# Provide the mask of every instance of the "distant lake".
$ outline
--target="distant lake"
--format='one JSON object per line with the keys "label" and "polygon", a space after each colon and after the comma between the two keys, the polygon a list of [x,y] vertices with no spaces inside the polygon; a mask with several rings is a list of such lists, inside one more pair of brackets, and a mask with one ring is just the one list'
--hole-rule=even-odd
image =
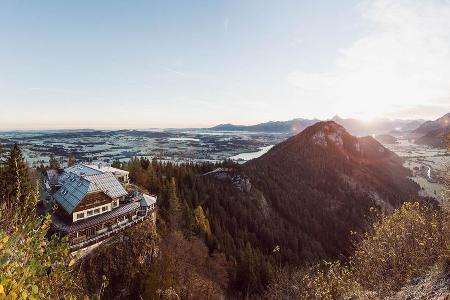
{"label": "distant lake", "polygon": [[258,148],[261,150],[254,152],[249,152],[243,153],[230,157],[231,160],[242,161],[247,161],[252,159],[257,158],[263,155],[269,151],[274,145],[271,145],[267,146]]}
{"label": "distant lake", "polygon": [[172,141],[194,141],[198,142],[201,140],[196,138],[183,137],[179,137],[177,138],[170,138],[167,140]]}

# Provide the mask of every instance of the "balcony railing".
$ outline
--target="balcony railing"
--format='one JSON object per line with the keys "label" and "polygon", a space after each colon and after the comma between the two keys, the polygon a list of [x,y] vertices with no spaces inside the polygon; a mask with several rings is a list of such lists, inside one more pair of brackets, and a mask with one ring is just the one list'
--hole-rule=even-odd
{"label": "balcony railing", "polygon": [[118,232],[123,230],[133,225],[143,221],[147,217],[153,212],[149,211],[148,213],[143,215],[139,214],[138,218],[128,220],[128,222],[120,224],[115,224],[116,226],[109,227],[107,231],[100,234],[96,234],[95,236],[89,237],[83,236],[72,239],[70,249],[72,252],[89,246],[106,239]]}

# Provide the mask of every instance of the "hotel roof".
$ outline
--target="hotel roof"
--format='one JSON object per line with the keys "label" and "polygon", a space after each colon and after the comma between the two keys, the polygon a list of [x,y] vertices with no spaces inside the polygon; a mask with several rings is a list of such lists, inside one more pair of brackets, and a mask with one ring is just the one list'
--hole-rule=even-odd
{"label": "hotel roof", "polygon": [[95,169],[87,165],[82,164],[78,164],[64,169],[64,172],[68,173],[72,173],[77,175],[80,176],[84,175],[85,176],[89,176],[104,173],[97,169]]}
{"label": "hotel roof", "polygon": [[123,174],[129,174],[129,172],[127,171],[116,168],[113,167],[100,164],[96,165],[83,165],[85,166],[92,169],[97,170],[101,172],[110,172],[114,174],[116,173]]}
{"label": "hotel roof", "polygon": [[[81,201],[88,193],[97,192],[103,192],[111,198],[118,198],[127,195],[126,191],[115,176],[111,173],[91,172],[87,174],[81,171],[90,171],[85,168],[81,168],[73,169],[78,166],[73,166],[61,176],[59,180],[61,187],[54,195],[54,199],[58,202],[67,213],[71,214]],[[80,170],[80,176],[76,173]]]}

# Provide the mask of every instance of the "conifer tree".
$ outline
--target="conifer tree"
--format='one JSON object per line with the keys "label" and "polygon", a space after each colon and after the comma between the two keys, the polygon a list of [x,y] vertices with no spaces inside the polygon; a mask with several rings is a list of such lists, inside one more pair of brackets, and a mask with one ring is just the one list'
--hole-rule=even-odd
{"label": "conifer tree", "polygon": [[172,212],[176,212],[180,210],[180,202],[177,193],[175,179],[173,178],[170,180],[168,193],[169,193],[168,197],[169,201],[169,207]]}
{"label": "conifer tree", "polygon": [[76,164],[76,159],[74,155],[72,154],[71,154],[68,159],[68,167],[72,166]]}
{"label": "conifer tree", "polygon": [[18,145],[15,143],[11,150],[4,169],[5,186],[4,187],[5,191],[5,195],[4,199],[8,202],[8,205],[18,204],[27,202],[32,192],[32,186],[28,175],[28,166]]}
{"label": "conifer tree", "polygon": [[121,163],[118,159],[116,159],[112,162],[111,167],[115,168],[122,169],[123,167]]}
{"label": "conifer tree", "polygon": [[[0,299],[76,299],[76,287],[71,270],[75,260],[70,254],[68,239],[62,240],[54,234],[49,240],[47,235],[51,222],[51,215],[41,216],[36,216],[34,209],[39,195],[37,188],[35,192],[27,196],[27,203],[14,207],[0,202]],[[17,174],[21,173],[17,166],[21,164],[18,147],[14,147],[10,160],[16,161],[12,166],[16,168]],[[26,178],[17,176],[16,193],[18,198],[15,202],[20,202],[23,195],[21,181],[26,182]]]}
{"label": "conifer tree", "polygon": [[50,154],[49,163],[50,170],[51,169],[58,169],[60,168],[60,164],[58,160],[54,155],[55,154]]}

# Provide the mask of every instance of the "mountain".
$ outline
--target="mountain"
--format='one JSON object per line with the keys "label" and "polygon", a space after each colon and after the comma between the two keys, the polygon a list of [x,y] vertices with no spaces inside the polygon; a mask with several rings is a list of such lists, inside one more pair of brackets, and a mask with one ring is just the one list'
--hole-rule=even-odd
{"label": "mountain", "polygon": [[423,144],[435,147],[445,147],[445,139],[450,132],[450,113],[447,114],[433,121],[428,121],[424,123],[409,134],[409,138],[415,140],[415,143],[419,144]]}
{"label": "mountain", "polygon": [[288,121],[273,121],[262,123],[255,125],[242,125],[224,124],[218,125],[208,129],[216,131],[240,131],[259,132],[282,133],[299,133],[307,127],[313,125],[320,120],[314,119],[312,120],[300,118],[296,118]]}
{"label": "mountain", "polygon": [[[401,120],[379,119],[373,121],[367,122],[351,118],[342,118],[336,115],[331,120],[345,127],[350,133],[358,136],[362,136],[376,134],[386,134],[388,133],[397,134],[413,130],[420,126],[425,120]],[[218,125],[208,129],[215,131],[239,131],[262,132],[276,133],[297,134],[307,127],[321,121],[317,119],[308,119],[299,118],[287,121],[272,121],[255,125],[244,125],[224,124]]]}
{"label": "mountain", "polygon": [[[296,266],[317,262],[323,259],[333,259],[345,257],[352,252],[351,231],[363,232],[371,221],[370,216],[371,207],[389,210],[399,206],[402,202],[416,197],[420,187],[408,178],[410,171],[402,166],[402,159],[371,137],[358,138],[348,133],[343,127],[332,121],[317,123],[275,146],[264,155],[241,165],[228,161],[218,164],[176,166],[171,164],[165,165],[153,165],[158,174],[175,178],[180,198],[187,203],[180,207],[191,208],[202,207],[210,224],[211,232],[208,243],[212,250],[218,249],[236,262],[236,267],[230,275],[230,286],[243,293],[261,291],[268,282],[270,270],[276,265],[284,263]],[[281,250],[275,254],[278,245]]]}
{"label": "mountain", "polygon": [[[259,202],[261,215],[253,215],[251,220],[240,221],[260,224],[261,228],[256,229],[256,236],[259,241],[272,240],[284,249],[285,259],[298,263],[315,258],[336,257],[350,248],[350,231],[364,228],[369,208],[375,206],[389,210],[400,205],[404,201],[417,195],[419,187],[408,178],[410,171],[402,166],[402,159],[371,137],[358,138],[349,134],[343,127],[332,121],[318,123],[272,148],[269,152],[259,158],[250,161],[243,166],[244,172],[250,179],[254,194],[248,198]],[[274,245],[264,245],[268,251]],[[242,224],[246,229],[250,226]]]}
{"label": "mountain", "polygon": [[[202,280],[198,285],[204,286],[215,282],[228,294],[230,299],[244,299],[250,294],[261,293],[274,275],[273,270],[284,264],[294,267],[315,264],[322,260],[345,258],[353,251],[351,231],[363,232],[371,221],[370,215],[371,207],[378,207],[388,210],[417,195],[419,187],[407,178],[411,171],[402,166],[402,160],[371,137],[358,138],[349,134],[343,127],[331,121],[317,123],[274,147],[264,155],[241,165],[228,161],[217,164],[210,163],[194,164],[170,164],[144,158],[130,160],[127,165],[131,181],[157,195],[160,220],[158,227],[171,231],[172,226],[178,226],[186,235],[186,241],[173,239],[173,234],[161,234],[163,241],[171,243],[166,248],[158,246],[159,259],[134,274],[147,274],[151,279],[158,278],[172,287],[175,276],[181,276],[182,286]],[[109,272],[108,295],[114,295],[129,287],[127,281],[135,282],[125,275],[130,265],[140,265],[139,260],[126,253],[147,253],[148,249],[139,249],[145,242],[144,234],[140,232],[134,236],[140,239],[132,244],[125,238],[123,243],[115,243],[103,252],[105,256],[90,260],[103,262],[90,272],[100,286],[98,272]],[[110,247],[119,247],[122,256],[111,255]],[[143,295],[142,285],[137,283],[134,295]],[[206,246],[201,243],[191,243],[196,237],[203,237]],[[192,293],[191,288],[186,288],[187,292]],[[158,261],[163,263],[159,268]]]}
{"label": "mountain", "polygon": [[361,136],[376,134],[398,134],[411,131],[415,129],[421,125],[425,120],[402,120],[398,119],[394,120],[388,119],[377,119],[367,122],[356,119],[349,118],[345,119],[341,118],[336,115],[331,120],[345,127],[348,131],[354,135]]}
{"label": "mountain", "polygon": [[[408,176],[410,171],[403,167],[401,158],[391,151],[382,146],[379,142],[370,136],[358,138],[349,134],[344,127],[332,121],[318,122],[299,134],[274,147],[267,153],[261,157],[251,161],[246,164],[258,173],[266,173],[273,174],[277,172],[279,177],[290,181],[323,182],[333,178],[326,185],[327,189],[331,186],[344,186],[349,184],[353,187],[358,187],[362,192],[370,194],[380,204],[387,206],[396,206],[415,190],[416,185],[410,183]],[[299,189],[294,184],[291,189]]]}
{"label": "mountain", "polygon": [[387,134],[380,134],[382,135],[377,135],[373,137],[378,141],[383,144],[394,144],[398,142],[397,138],[391,135]]}

